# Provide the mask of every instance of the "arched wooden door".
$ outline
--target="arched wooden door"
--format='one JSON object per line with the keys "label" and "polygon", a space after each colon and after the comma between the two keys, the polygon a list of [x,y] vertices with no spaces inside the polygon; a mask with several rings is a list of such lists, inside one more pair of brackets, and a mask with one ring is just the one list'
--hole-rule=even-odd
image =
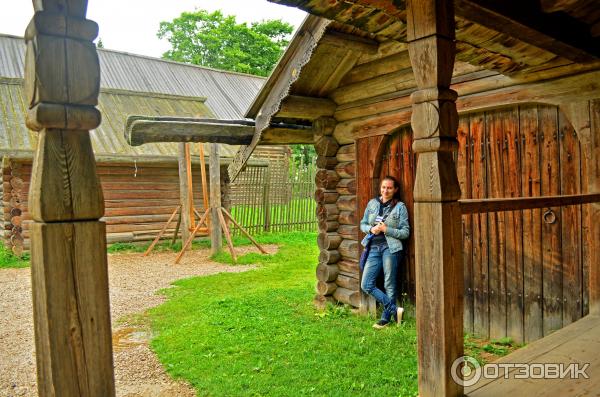
{"label": "arched wooden door", "polygon": [[[357,143],[358,178],[357,183],[358,207],[361,218],[368,201],[378,195],[378,189],[380,180],[387,175],[393,176],[400,182],[402,201],[406,204],[409,215],[409,221],[412,234],[414,202],[413,204],[414,168],[415,162],[411,147],[412,143],[412,132],[410,127],[405,127],[389,136],[379,136],[360,139]],[[399,274],[399,293],[406,294],[413,302],[415,297],[414,280],[414,239],[410,237],[407,255]]]}
{"label": "arched wooden door", "polygon": [[[412,131],[409,127],[405,127],[394,133],[388,138],[386,146],[382,153],[381,162],[379,170],[379,181],[388,175],[395,177],[400,182],[400,195],[407,208],[409,216],[409,221],[411,229],[411,237],[413,231],[414,209],[413,191],[414,185],[416,160],[412,150]],[[415,295],[415,277],[414,238],[409,238],[405,259],[399,273],[399,281],[400,293],[408,295],[413,302]]]}

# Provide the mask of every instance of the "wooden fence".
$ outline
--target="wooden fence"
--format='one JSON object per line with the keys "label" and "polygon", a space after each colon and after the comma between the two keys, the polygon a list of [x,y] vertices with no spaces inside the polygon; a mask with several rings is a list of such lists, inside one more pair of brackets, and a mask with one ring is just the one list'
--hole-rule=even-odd
{"label": "wooden fence", "polygon": [[[289,169],[289,174],[285,177],[274,178],[271,174],[270,167],[248,167],[245,173],[239,177],[231,186],[231,211],[236,220],[251,233],[267,231],[289,231],[302,230],[309,231],[316,230],[317,220],[315,212],[316,206],[313,196],[315,189],[315,174],[316,170],[314,165],[302,166],[291,163]],[[240,233],[235,229],[235,233]]]}

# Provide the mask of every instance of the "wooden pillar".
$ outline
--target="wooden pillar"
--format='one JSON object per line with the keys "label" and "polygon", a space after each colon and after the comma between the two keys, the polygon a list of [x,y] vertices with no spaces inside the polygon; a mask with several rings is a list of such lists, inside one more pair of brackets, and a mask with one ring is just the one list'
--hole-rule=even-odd
{"label": "wooden pillar", "polygon": [[[600,315],[600,221],[600,203],[596,203],[590,206],[591,213],[589,217],[590,223],[589,227],[590,235],[588,240],[592,246],[588,248],[590,253],[589,290],[589,314]],[[588,158],[588,192],[600,192],[600,98],[590,102],[591,130],[589,147],[586,150]]]}
{"label": "wooden pillar", "polygon": [[191,167],[187,165],[191,163],[189,147],[189,143],[179,143],[178,146],[179,151],[178,155],[179,177],[180,194],[181,214],[181,224],[180,228],[183,242],[187,241],[189,237],[192,225],[193,209],[193,199],[191,189]]}
{"label": "wooden pillar", "polygon": [[40,396],[115,396],[108,289],[105,224],[97,220],[104,215],[104,202],[88,131],[100,125],[100,112],[96,109],[100,80],[99,61],[93,40],[98,34],[98,24],[85,18],[87,5],[85,0],[46,0],[33,2],[35,13],[26,31],[25,38],[27,43],[25,82],[28,104],[27,127],[39,132],[38,144],[34,160],[29,199],[29,211],[34,222],[31,226],[31,265],[38,390]]}
{"label": "wooden pillar", "polygon": [[[589,101],[560,103],[560,109],[564,112],[576,131],[581,144],[583,158],[587,172],[587,181],[582,181],[586,186],[588,194],[600,192],[600,99]],[[600,203],[589,204],[590,214],[587,218],[589,222],[586,228],[588,235],[582,240],[590,246],[584,248],[589,254],[589,314],[600,315],[600,222],[596,221],[600,218]]]}
{"label": "wooden pillar", "polygon": [[418,155],[414,192],[415,208],[415,239],[417,326],[419,371],[419,393],[421,397],[438,396],[463,396],[463,387],[452,381],[451,368],[453,361],[463,355],[463,281],[461,227],[461,212],[457,201],[460,197],[460,189],[452,154],[458,149],[457,135],[458,117],[455,102],[457,94],[449,88],[452,76],[455,50],[453,1],[448,0],[408,0],[407,11],[409,52],[418,90],[412,94],[413,112],[411,122],[414,136],[413,149]]}
{"label": "wooden pillar", "polygon": [[220,166],[219,144],[215,143],[210,143],[209,164],[210,197],[211,219],[210,229],[211,241],[211,255],[220,251],[222,246],[222,241],[221,228],[218,214],[221,207],[221,189]]}

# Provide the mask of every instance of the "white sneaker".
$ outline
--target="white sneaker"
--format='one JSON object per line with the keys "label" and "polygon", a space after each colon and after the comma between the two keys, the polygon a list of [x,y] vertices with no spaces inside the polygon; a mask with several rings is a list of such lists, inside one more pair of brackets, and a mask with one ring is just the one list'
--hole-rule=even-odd
{"label": "white sneaker", "polygon": [[400,325],[402,321],[402,318],[404,309],[402,307],[398,307],[397,310],[396,317],[398,326],[399,325]]}

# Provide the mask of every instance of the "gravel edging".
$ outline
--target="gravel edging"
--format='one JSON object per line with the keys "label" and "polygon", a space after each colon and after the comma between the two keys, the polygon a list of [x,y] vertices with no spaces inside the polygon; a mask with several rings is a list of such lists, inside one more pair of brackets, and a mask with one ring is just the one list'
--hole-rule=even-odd
{"label": "gravel edging", "polygon": [[[118,320],[126,316],[143,312],[164,302],[165,298],[155,292],[167,288],[177,279],[227,272],[235,273],[250,270],[255,266],[229,265],[220,264],[209,260],[208,249],[189,251],[178,265],[173,265],[176,254],[171,252],[154,253],[147,257],[137,254],[109,254],[108,259],[111,311],[113,334],[115,377],[117,396],[125,397],[178,396],[195,396],[194,390],[184,382],[173,380],[167,375],[148,345],[148,331]],[[30,268],[20,269],[0,269],[0,358],[0,396],[10,397],[23,396],[37,396],[35,355],[33,333]],[[235,247],[238,255],[257,250],[251,246]],[[265,249],[270,253],[276,252],[277,245],[266,245]]]}

